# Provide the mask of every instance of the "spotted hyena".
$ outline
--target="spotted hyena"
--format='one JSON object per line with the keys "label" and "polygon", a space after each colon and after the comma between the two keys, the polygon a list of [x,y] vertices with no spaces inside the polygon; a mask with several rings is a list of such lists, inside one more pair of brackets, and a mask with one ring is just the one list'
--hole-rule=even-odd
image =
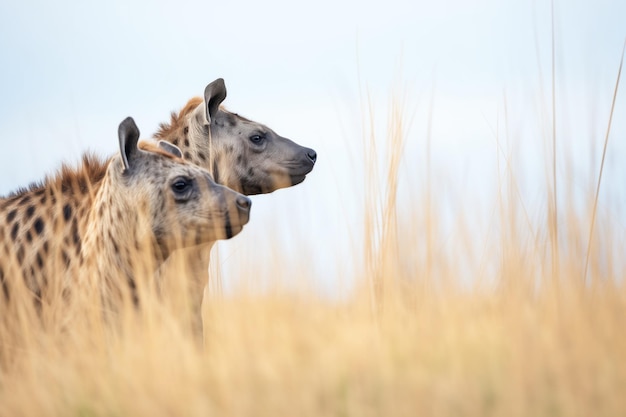
{"label": "spotted hyena", "polygon": [[114,297],[123,296],[137,302],[137,288],[141,273],[151,274],[174,250],[232,237],[238,233],[248,221],[251,202],[247,197],[214,182],[208,171],[183,159],[180,149],[167,142],[139,141],[139,131],[131,118],[127,118],[119,126],[120,153],[106,161],[87,154],[78,168],[64,167],[55,175],[0,200],[0,275],[4,305],[12,305],[11,300],[28,294],[38,309],[58,310],[59,300],[71,298],[88,286],[95,287],[106,303]]}
{"label": "spotted hyena", "polygon": [[[220,106],[226,97],[226,89],[223,79],[218,79],[207,85],[202,98],[192,98],[179,113],[172,113],[170,122],[161,126],[155,137],[178,146],[186,159],[209,170],[212,174],[215,181],[241,193],[248,195],[267,193],[301,183],[312,170],[317,160],[317,154],[313,149],[301,146],[289,139],[282,137],[266,126],[243,117]],[[174,265],[184,265],[196,305],[200,302],[207,277],[211,244],[180,250],[168,261],[169,271],[166,267],[164,274],[177,277],[182,274]]]}

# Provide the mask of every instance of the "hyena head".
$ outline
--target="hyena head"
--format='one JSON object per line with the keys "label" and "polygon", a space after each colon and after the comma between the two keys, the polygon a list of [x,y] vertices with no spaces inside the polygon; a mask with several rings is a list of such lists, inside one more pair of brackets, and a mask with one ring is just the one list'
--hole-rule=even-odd
{"label": "hyena head", "polygon": [[218,79],[206,86],[203,99],[192,99],[178,116],[172,115],[172,125],[162,125],[156,137],[179,145],[185,154],[185,158],[208,169],[212,174],[216,182],[247,195],[266,193],[301,183],[315,165],[317,155],[314,150],[300,145],[275,133],[272,129],[221,108],[220,105],[226,97],[226,89],[223,79]]}
{"label": "hyena head", "polygon": [[248,221],[251,204],[250,199],[230,189],[215,183],[208,171],[183,159],[180,149],[168,142],[160,141],[156,143],[144,141],[138,143],[139,131],[132,118],[128,118],[119,125],[120,158],[116,158],[108,168],[113,171],[113,187],[117,195],[123,195],[126,202],[126,207],[145,218],[139,221],[147,221],[153,237],[160,247],[161,253],[168,253],[173,249],[207,243],[219,239],[228,239],[239,233]]}

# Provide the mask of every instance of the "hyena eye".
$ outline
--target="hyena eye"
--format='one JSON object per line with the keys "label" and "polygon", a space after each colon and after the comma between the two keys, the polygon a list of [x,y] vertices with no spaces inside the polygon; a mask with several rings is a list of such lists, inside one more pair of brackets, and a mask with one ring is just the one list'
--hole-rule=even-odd
{"label": "hyena eye", "polygon": [[265,136],[260,134],[254,134],[249,138],[251,142],[255,144],[259,144],[263,142],[265,140]]}
{"label": "hyena eye", "polygon": [[172,190],[177,194],[182,194],[186,192],[191,188],[192,184],[192,180],[188,178],[183,177],[179,177],[173,182],[172,186]]}

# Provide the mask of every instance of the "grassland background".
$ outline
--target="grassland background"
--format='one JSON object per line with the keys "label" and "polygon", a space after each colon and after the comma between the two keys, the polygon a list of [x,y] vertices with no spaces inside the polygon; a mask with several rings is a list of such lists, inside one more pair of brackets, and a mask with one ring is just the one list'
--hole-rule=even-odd
{"label": "grassland background", "polygon": [[[121,312],[121,326],[95,325],[89,314],[66,329],[48,329],[23,322],[18,343],[4,331],[1,342],[11,352],[0,369],[0,415],[110,416],[115,415],[227,415],[231,416],[416,415],[582,415],[623,415],[626,411],[626,338],[623,331],[626,303],[623,223],[614,217],[620,203],[600,205],[590,246],[589,237],[596,178],[588,178],[590,192],[581,201],[564,176],[559,176],[560,191],[555,212],[550,150],[540,156],[544,180],[533,184],[543,196],[536,205],[524,201],[519,180],[537,174],[515,171],[517,152],[502,149],[513,139],[497,134],[492,156],[497,160],[492,200],[459,198],[452,211],[446,209],[455,196],[433,165],[428,169],[420,187],[411,187],[411,164],[406,164],[411,118],[399,89],[391,93],[381,129],[368,97],[363,101],[362,177],[353,180],[361,189],[360,210],[350,214],[360,219],[349,257],[336,256],[333,268],[310,264],[311,252],[333,245],[334,236],[311,242],[305,234],[285,239],[239,237],[240,247],[226,256],[239,258],[223,271],[224,254],[215,253],[211,290],[205,304],[205,338],[200,345],[189,330],[188,315],[170,301],[184,293],[184,282],[163,300],[148,302],[139,314],[132,306]],[[335,274],[336,292],[330,294],[315,284],[323,272]],[[479,219],[488,212],[488,231],[482,234]],[[250,262],[248,253],[262,252],[263,263]],[[589,268],[585,276],[585,261],[589,250]],[[557,219],[557,235],[550,234]]]}

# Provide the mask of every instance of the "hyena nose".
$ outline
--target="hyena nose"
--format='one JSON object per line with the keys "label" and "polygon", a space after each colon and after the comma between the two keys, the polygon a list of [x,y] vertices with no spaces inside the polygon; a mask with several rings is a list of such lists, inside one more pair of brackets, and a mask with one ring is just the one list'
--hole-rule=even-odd
{"label": "hyena nose", "polygon": [[316,150],[310,149],[307,152],[307,156],[311,162],[315,163],[317,158],[317,155],[315,151]]}
{"label": "hyena nose", "polygon": [[252,204],[251,200],[247,197],[241,195],[236,198],[235,203],[236,203],[239,220],[241,225],[246,224],[249,220],[250,213],[250,209]]}
{"label": "hyena nose", "polygon": [[252,204],[252,203],[250,199],[242,195],[242,196],[237,197],[236,202],[238,209],[245,211],[249,211]]}

